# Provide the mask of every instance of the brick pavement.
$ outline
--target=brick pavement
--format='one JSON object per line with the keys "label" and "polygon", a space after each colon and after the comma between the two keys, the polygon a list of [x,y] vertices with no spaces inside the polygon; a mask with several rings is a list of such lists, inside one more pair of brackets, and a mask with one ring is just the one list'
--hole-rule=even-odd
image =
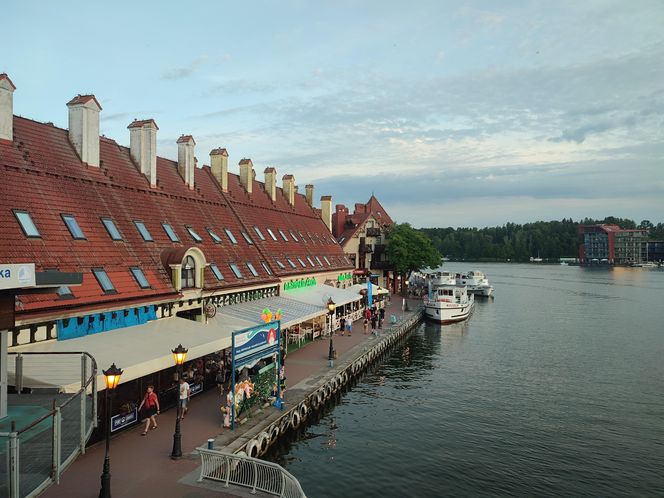
{"label": "brick pavement", "polygon": [[[211,438],[229,430],[221,428],[220,399],[218,390],[212,389],[193,398],[188,413],[181,426],[183,459],[176,461],[170,460],[175,420],[175,409],[166,410],[158,418],[159,428],[150,432],[147,436],[141,436],[142,425],[122,432],[112,438],[110,452],[112,492],[114,496],[126,498],[143,498],[147,496],[201,498],[231,496],[197,486],[186,485],[178,482],[199,466],[199,457],[192,452]],[[73,498],[98,497],[105,448],[103,441],[88,448],[85,455],[79,457],[63,474],[59,485],[50,486],[41,496],[48,498],[66,497]],[[313,342],[288,355],[286,362],[287,385],[294,386],[327,365],[329,341],[325,338]],[[335,335],[333,339],[335,348],[340,359],[353,348],[363,342],[369,343],[372,339],[371,334],[363,335],[361,322],[357,320],[354,324],[352,337]],[[386,318],[393,314],[400,315],[401,298],[395,297],[386,311]],[[288,404],[288,390],[284,398]],[[413,300],[409,305],[416,305]]]}

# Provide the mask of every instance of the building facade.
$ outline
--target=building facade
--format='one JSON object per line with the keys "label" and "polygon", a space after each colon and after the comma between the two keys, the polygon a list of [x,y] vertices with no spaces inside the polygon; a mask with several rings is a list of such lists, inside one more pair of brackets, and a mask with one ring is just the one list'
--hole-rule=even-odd
{"label": "building facade", "polygon": [[580,239],[579,254],[581,263],[586,264],[600,263],[622,265],[642,263],[648,259],[648,231],[644,229],[623,229],[616,225],[580,225],[578,230]]}

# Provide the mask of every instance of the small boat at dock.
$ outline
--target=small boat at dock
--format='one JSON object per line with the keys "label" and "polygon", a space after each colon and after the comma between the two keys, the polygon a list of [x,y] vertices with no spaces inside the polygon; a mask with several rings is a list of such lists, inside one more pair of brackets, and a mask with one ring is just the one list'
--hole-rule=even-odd
{"label": "small boat at dock", "polygon": [[424,301],[426,319],[435,322],[445,324],[462,321],[468,318],[473,311],[474,303],[474,295],[468,293],[467,286],[458,284],[454,275],[447,272],[443,272],[428,277],[429,292]]}
{"label": "small boat at dock", "polygon": [[484,273],[478,270],[470,271],[469,272],[456,274],[456,284],[467,286],[468,293],[485,297],[491,297],[495,289],[489,283],[488,279]]}

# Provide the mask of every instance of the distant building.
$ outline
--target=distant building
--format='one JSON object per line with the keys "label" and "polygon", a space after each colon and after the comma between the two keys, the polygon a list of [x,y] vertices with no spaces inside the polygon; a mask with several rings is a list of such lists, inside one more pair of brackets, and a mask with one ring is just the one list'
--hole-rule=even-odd
{"label": "distant building", "polygon": [[332,232],[343,249],[346,256],[355,267],[355,275],[376,275],[377,284],[386,287],[394,287],[395,283],[392,268],[386,257],[386,229],[394,222],[373,194],[366,204],[356,203],[352,215],[344,204],[336,204],[336,209],[332,216]]}
{"label": "distant building", "polygon": [[648,233],[647,229],[623,229],[616,225],[580,225],[578,231],[581,241],[579,248],[579,256],[581,263],[586,264],[600,263],[622,265],[634,263],[642,263],[648,259],[648,243],[647,239]]}
{"label": "distant building", "polygon": [[664,241],[661,240],[657,241],[650,240],[647,244],[648,254],[648,261],[656,261],[654,262],[664,261]]}

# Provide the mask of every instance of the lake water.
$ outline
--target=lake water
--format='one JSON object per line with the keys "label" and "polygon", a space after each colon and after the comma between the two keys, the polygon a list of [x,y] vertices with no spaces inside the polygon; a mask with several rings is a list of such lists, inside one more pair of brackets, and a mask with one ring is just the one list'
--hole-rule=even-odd
{"label": "lake water", "polygon": [[422,326],[312,423],[275,447],[267,458],[279,463],[298,478],[308,497],[505,496],[664,496],[664,271],[635,269],[590,269],[568,266],[448,263],[444,269],[459,271],[477,268],[485,272],[496,289],[494,300],[477,300],[474,314],[463,324]]}

